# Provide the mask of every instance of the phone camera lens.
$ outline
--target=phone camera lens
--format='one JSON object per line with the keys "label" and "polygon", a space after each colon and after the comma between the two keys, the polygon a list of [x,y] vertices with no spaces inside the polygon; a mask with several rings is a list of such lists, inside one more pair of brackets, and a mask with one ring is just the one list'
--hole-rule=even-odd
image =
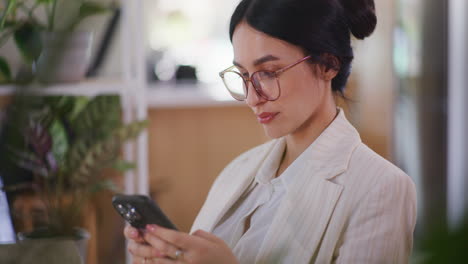
{"label": "phone camera lens", "polygon": [[118,204],[117,206],[117,210],[118,210],[120,214],[125,215],[127,213],[127,209],[121,204]]}
{"label": "phone camera lens", "polygon": [[132,214],[129,212],[128,211],[125,215],[125,218],[130,221],[132,220]]}
{"label": "phone camera lens", "polygon": [[141,219],[141,215],[138,212],[134,207],[130,207],[127,213],[127,214],[130,220],[135,221],[137,221]]}

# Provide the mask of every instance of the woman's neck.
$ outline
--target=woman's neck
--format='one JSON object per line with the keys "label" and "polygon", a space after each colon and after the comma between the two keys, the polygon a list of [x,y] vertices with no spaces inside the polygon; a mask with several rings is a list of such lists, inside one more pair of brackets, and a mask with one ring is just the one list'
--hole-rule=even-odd
{"label": "woman's neck", "polygon": [[321,107],[321,111],[317,112],[313,115],[298,129],[293,133],[290,134],[285,137],[286,141],[286,146],[284,154],[277,173],[277,177],[298,157],[311,145],[330,124],[336,117],[338,113],[336,105],[333,99],[332,103],[328,103]]}

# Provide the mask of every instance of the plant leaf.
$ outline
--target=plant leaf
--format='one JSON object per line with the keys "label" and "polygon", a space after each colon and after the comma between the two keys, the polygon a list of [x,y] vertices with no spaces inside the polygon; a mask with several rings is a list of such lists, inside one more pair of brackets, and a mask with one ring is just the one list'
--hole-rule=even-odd
{"label": "plant leaf", "polygon": [[127,161],[123,160],[118,160],[112,164],[112,168],[113,168],[121,172],[125,172],[136,168],[136,165],[132,162]]}
{"label": "plant leaf", "polygon": [[71,126],[76,136],[82,139],[90,140],[95,142],[108,136],[112,131],[121,126],[121,105],[119,96],[100,95],[93,98],[86,104],[86,107],[82,107],[81,110],[72,121]]}
{"label": "plant leaf", "polygon": [[3,83],[11,81],[11,73],[7,60],[3,57],[0,56],[0,83]]}
{"label": "plant leaf", "polygon": [[61,164],[64,162],[65,156],[68,150],[68,140],[66,131],[62,123],[57,119],[55,119],[52,123],[49,129],[49,133],[51,134],[52,140],[52,152],[58,167],[61,167]]}
{"label": "plant leaf", "polygon": [[39,56],[42,50],[42,44],[39,30],[36,26],[31,23],[25,23],[14,32],[14,37],[16,44],[25,60],[29,63],[31,63],[36,60]]}
{"label": "plant leaf", "polygon": [[82,112],[90,101],[90,100],[88,97],[84,96],[77,96],[72,98],[74,98],[74,106],[72,111],[68,117],[70,121],[73,121],[77,116],[80,112]]}
{"label": "plant leaf", "polygon": [[103,13],[109,10],[109,8],[101,4],[100,3],[87,1],[87,2],[82,3],[81,7],[80,5],[79,15],[78,19],[81,20],[87,17]]}
{"label": "plant leaf", "polygon": [[8,3],[5,9],[3,14],[2,15],[0,22],[0,31],[2,30],[5,24],[7,18],[9,14],[13,12],[15,10],[17,2],[17,0],[10,0],[6,2]]}
{"label": "plant leaf", "polygon": [[101,191],[107,190],[111,191],[115,193],[122,192],[121,188],[118,187],[115,183],[115,182],[109,179],[105,179],[107,180],[100,181],[92,185],[89,190],[91,194],[97,193]]}
{"label": "plant leaf", "polygon": [[147,120],[143,121],[136,121],[122,127],[113,131],[108,138],[99,141],[89,148],[87,148],[83,145],[79,145],[71,149],[70,157],[67,160],[68,164],[67,168],[70,175],[71,185],[80,185],[89,183],[103,168],[109,167],[113,164],[120,154],[120,150],[124,142],[129,139],[135,138],[139,133],[145,129],[147,125]]}

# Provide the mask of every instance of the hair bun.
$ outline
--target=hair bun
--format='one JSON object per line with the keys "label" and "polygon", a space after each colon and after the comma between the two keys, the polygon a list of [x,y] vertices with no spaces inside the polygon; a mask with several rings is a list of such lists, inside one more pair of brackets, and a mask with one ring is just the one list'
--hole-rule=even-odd
{"label": "hair bun", "polygon": [[340,0],[345,12],[347,19],[347,23],[351,32],[356,38],[360,39],[364,39],[372,34],[376,26],[377,22],[377,18],[375,13],[375,9],[374,0]]}

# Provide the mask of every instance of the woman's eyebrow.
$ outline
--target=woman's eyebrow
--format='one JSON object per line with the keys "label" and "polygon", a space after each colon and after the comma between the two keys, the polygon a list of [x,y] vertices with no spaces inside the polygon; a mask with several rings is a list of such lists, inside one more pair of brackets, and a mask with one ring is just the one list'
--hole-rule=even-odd
{"label": "woman's eyebrow", "polygon": [[[254,66],[257,66],[267,62],[272,61],[279,60],[279,58],[275,56],[271,55],[267,55],[255,60],[253,63]],[[241,64],[235,61],[233,61],[233,64],[238,67],[243,68],[244,68]]]}

